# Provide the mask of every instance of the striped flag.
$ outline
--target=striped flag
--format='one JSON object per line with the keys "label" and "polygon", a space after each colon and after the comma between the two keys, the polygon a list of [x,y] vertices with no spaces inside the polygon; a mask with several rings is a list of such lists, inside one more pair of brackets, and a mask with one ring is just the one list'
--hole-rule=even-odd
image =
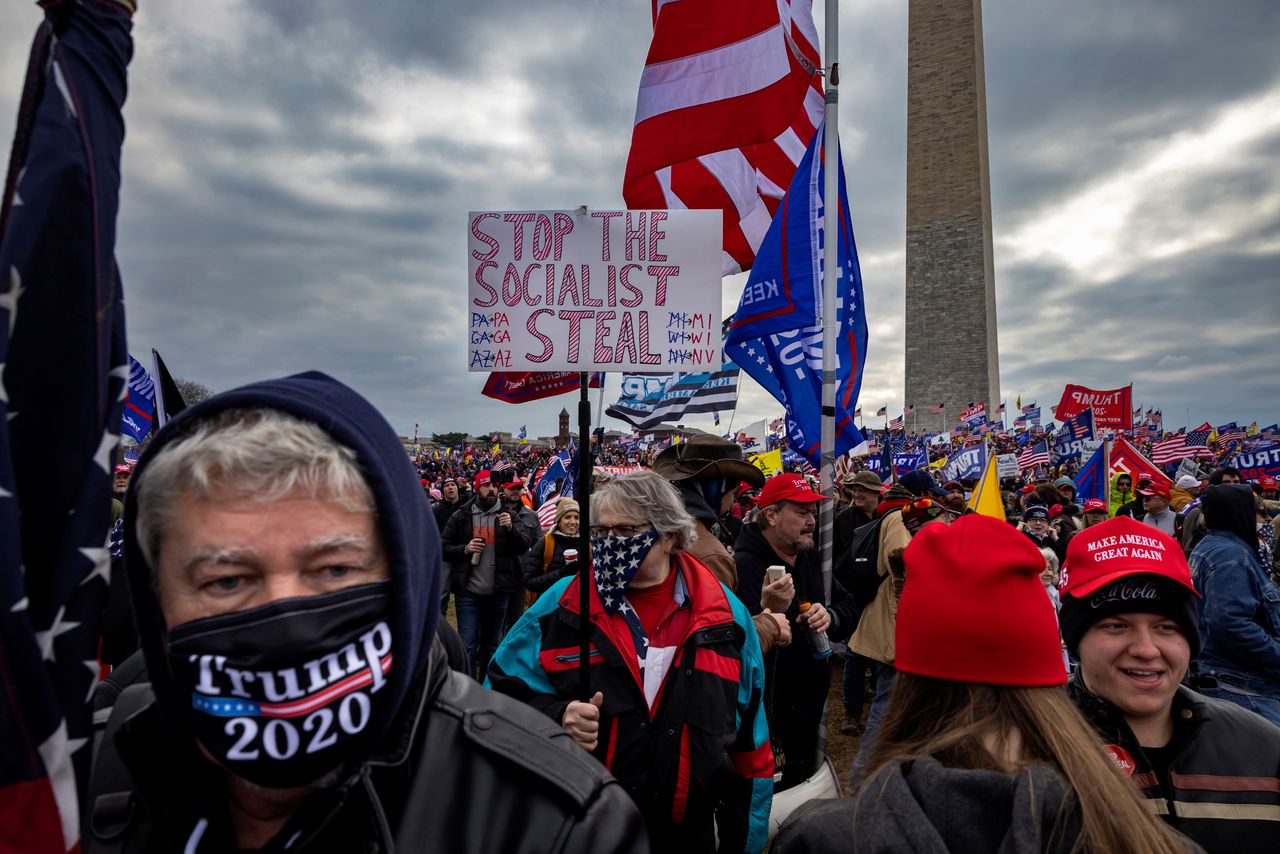
{"label": "striped flag", "polygon": [[900,416],[889,421],[888,428],[892,431],[899,431],[904,430],[905,426],[904,417]]}
{"label": "striped flag", "polygon": [[881,417],[885,416],[887,413],[887,406],[881,406],[876,412],[876,416]]}
{"label": "striped flag", "polygon": [[155,391],[150,373],[130,354],[129,359],[130,366],[127,396],[122,417],[122,434],[128,434],[136,443],[141,443],[151,429],[155,404]]}
{"label": "striped flag", "polygon": [[7,851],[80,851],[80,797],[88,785],[93,743],[90,695],[99,679],[98,647],[111,570],[109,546],[111,480],[129,374],[121,280],[114,258],[124,124],[121,114],[132,47],[129,14],[117,3],[47,4],[31,51],[0,212],[0,527],[0,821],[0,848]]}
{"label": "striped flag", "polygon": [[624,421],[640,429],[649,429],[667,420],[677,420],[689,414],[716,412],[732,409],[736,406],[740,368],[730,360],[727,353],[720,371],[691,374],[674,374],[664,378],[647,375],[624,375],[621,395],[617,401],[606,409],[606,414]]}
{"label": "striped flag", "polygon": [[1151,461],[1158,465],[1164,465],[1197,455],[1196,449],[1187,446],[1187,435],[1179,430],[1179,433],[1168,436],[1153,443],[1151,451]]}
{"label": "striped flag", "polygon": [[1017,456],[1017,463],[1020,469],[1025,471],[1040,465],[1048,465],[1051,459],[1050,454],[1049,443],[1046,439],[1036,443],[1028,444]]}
{"label": "striped flag", "polygon": [[931,408],[931,414],[944,414],[945,410],[945,403],[936,403]]}
{"label": "striped flag", "polygon": [[914,405],[909,404],[904,407],[904,416],[908,415],[912,415],[914,412]]}
{"label": "striped flag", "polygon": [[696,3],[653,0],[654,33],[639,86],[633,136],[622,187],[627,207],[643,209],[719,209],[724,212],[723,274],[748,270],[822,116],[823,96],[819,75],[820,53],[810,0],[702,0]]}

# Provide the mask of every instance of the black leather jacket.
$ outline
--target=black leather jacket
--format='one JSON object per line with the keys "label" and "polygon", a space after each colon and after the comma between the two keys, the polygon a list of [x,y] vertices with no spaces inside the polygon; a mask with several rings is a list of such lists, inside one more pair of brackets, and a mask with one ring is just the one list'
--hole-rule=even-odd
{"label": "black leather jacket", "polygon": [[[425,678],[406,701],[397,723],[362,766],[343,783],[314,791],[278,835],[262,851],[280,851],[296,833],[288,852],[624,852],[638,854],[650,850],[640,814],[618,783],[562,730],[532,708],[484,688],[447,666],[440,642],[436,642]],[[128,687],[118,700],[97,757],[81,840],[84,852],[234,851],[224,798],[210,766],[196,756],[191,743],[168,729],[145,684]],[[186,848],[202,818],[207,821],[195,848]]]}
{"label": "black leather jacket", "polygon": [[1119,708],[1089,692],[1078,673],[1067,686],[1073,701],[1107,744],[1120,747],[1133,763],[1131,778],[1139,787],[1153,812],[1208,851],[1242,854],[1277,851],[1280,846],[1280,729],[1261,717],[1234,704],[1204,696],[1182,685],[1173,699],[1174,733],[1169,745],[1173,753],[1167,789],[1163,787]]}

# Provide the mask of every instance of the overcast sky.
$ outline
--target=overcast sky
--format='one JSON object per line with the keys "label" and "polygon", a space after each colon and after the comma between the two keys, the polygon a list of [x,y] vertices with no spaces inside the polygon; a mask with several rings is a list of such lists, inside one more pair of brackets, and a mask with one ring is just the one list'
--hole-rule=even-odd
{"label": "overcast sky", "polygon": [[[552,434],[562,405],[575,412],[573,395],[515,407],[480,396],[484,375],[465,371],[466,214],[469,209],[622,208],[621,182],[650,27],[647,0],[493,0],[477,3],[143,0],[135,25],[118,255],[125,282],[130,350],[142,360],[157,347],[174,373],[222,390],[251,380],[309,369],[325,370],[370,397],[400,432],[529,430],[530,435]],[[1280,3],[1195,0],[986,0],[983,7],[1001,381],[1005,400],[1055,404],[1066,381],[1107,388],[1133,382],[1136,404],[1163,407],[1167,425],[1208,420],[1270,423],[1280,418],[1276,339],[1280,324]],[[902,407],[907,2],[862,0],[842,4],[840,130],[871,331],[862,402],[867,410]],[[35,5],[8,2],[0,16],[0,137],[8,146],[30,39],[40,15]],[[781,408],[745,377],[736,424],[781,415]],[[724,280],[724,311],[734,310],[745,276]],[[939,316],[937,336],[966,335]],[[687,422],[710,429],[709,416]]]}

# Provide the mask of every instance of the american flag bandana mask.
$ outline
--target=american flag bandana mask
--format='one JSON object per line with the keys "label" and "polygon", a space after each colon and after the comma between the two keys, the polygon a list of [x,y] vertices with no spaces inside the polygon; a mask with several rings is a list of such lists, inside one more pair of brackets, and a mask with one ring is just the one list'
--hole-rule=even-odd
{"label": "american flag bandana mask", "polygon": [[625,538],[612,535],[593,537],[591,543],[593,570],[596,589],[604,610],[611,615],[621,609],[628,586],[659,537],[657,529],[651,529],[640,534]]}

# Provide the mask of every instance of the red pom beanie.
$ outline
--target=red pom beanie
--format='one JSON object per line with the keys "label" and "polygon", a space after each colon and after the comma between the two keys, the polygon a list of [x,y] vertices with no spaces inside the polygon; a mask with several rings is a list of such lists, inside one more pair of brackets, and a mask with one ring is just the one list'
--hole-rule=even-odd
{"label": "red pom beanie", "polygon": [[1040,579],[1046,559],[1028,538],[1007,523],[984,515],[968,514],[950,525],[925,525],[904,552],[906,579],[896,617],[896,669],[912,674],[951,681],[1029,687],[1061,685],[1067,682],[1055,609]]}

